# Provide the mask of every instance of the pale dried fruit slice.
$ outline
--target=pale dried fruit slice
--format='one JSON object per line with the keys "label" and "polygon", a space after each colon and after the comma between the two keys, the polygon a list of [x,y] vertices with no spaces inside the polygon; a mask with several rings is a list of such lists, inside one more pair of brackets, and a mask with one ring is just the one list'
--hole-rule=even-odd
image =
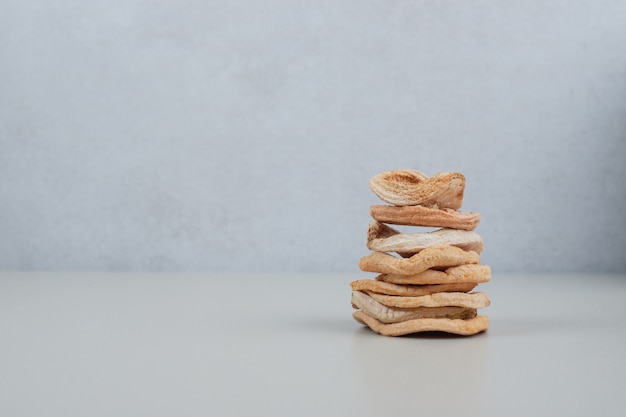
{"label": "pale dried fruit slice", "polygon": [[395,170],[381,173],[371,179],[369,185],[373,192],[383,201],[398,206],[407,206],[420,205],[425,207],[442,209],[447,208],[456,209],[461,208],[465,185],[465,177],[459,172],[445,173],[439,173],[429,178],[421,172],[412,170]]}
{"label": "pale dried fruit slice", "polygon": [[387,336],[400,336],[415,333],[431,331],[437,331],[461,335],[473,335],[487,330],[489,326],[489,320],[487,316],[478,316],[474,318],[466,320],[458,319],[433,319],[427,318],[410,320],[398,323],[387,324],[383,323],[361,311],[354,311],[353,318],[360,323],[365,325],[377,333]]}
{"label": "pale dried fruit slice", "polygon": [[480,213],[470,212],[461,212],[449,209],[442,210],[429,208],[421,206],[396,206],[374,205],[370,207],[370,214],[376,220],[382,223],[401,225],[432,227],[441,227],[466,230],[472,230],[476,228],[480,221]]}
{"label": "pale dried fruit slice", "polygon": [[389,254],[381,252],[374,252],[360,259],[359,264],[360,269],[364,271],[375,272],[389,274],[411,275],[419,273],[432,268],[451,267],[466,264],[478,264],[480,261],[480,255],[473,251],[465,251],[457,247],[448,245],[446,246],[436,246],[427,248],[408,258],[399,259]]}
{"label": "pale dried fruit slice", "polygon": [[375,293],[376,292],[367,292],[371,297],[380,303],[390,307],[406,308],[456,306],[461,307],[477,309],[486,307],[490,305],[490,300],[484,293],[480,292],[471,293],[457,292],[443,292],[420,296],[398,296]]}
{"label": "pale dried fruit slice", "polygon": [[421,318],[441,318],[468,319],[476,316],[476,309],[457,307],[422,307],[405,309],[386,306],[378,302],[367,294],[359,291],[353,291],[351,301],[354,308],[359,309],[368,315],[375,318],[382,323],[396,323],[409,320]]}
{"label": "pale dried fruit slice", "polygon": [[491,277],[491,269],[489,265],[470,264],[447,268],[445,271],[429,269],[420,273],[412,275],[381,274],[375,278],[378,281],[383,281],[388,283],[401,284],[416,284],[420,285],[429,284],[461,283],[461,282],[484,283],[490,281]]}
{"label": "pale dried fruit slice", "polygon": [[448,245],[455,246],[467,251],[472,250],[480,254],[483,249],[483,241],[478,233],[471,231],[448,229],[440,229],[432,232],[424,233],[404,234],[393,228],[374,220],[370,222],[367,237],[367,246],[370,250],[382,252],[408,252],[417,253],[429,247],[435,246]]}
{"label": "pale dried fruit slice", "polygon": [[469,292],[478,285],[474,283],[457,283],[449,284],[427,285],[398,285],[385,282],[367,279],[365,280],[359,280],[351,282],[350,285],[354,291],[364,291],[390,295],[405,296],[420,296],[443,292]]}

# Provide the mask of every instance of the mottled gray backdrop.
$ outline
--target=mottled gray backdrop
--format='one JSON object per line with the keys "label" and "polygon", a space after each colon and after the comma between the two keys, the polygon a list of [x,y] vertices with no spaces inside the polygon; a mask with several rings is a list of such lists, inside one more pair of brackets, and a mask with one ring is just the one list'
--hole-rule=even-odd
{"label": "mottled gray backdrop", "polygon": [[484,218],[478,229],[486,243],[483,260],[497,271],[626,272],[626,229],[626,1],[344,1],[255,1],[3,0],[0,23],[0,270],[154,270],[217,271],[357,271],[358,258],[366,254],[365,239],[370,205],[378,202],[367,186],[371,176],[383,170],[409,167],[431,175],[439,171],[461,170],[468,178],[464,210],[481,212]]}

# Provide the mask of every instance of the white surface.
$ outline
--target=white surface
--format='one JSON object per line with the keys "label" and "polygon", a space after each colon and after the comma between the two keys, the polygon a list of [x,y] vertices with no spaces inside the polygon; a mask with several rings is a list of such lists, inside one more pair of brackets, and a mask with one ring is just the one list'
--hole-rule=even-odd
{"label": "white surface", "polygon": [[355,322],[351,316],[349,281],[366,275],[111,274],[34,274],[0,273],[0,416],[104,416],[311,415],[372,416],[432,415],[521,416],[538,415],[599,416],[620,415],[626,407],[626,302],[626,276],[494,275],[493,281],[479,287],[492,298],[492,306],[481,311],[492,319],[489,332],[470,338],[435,335],[398,338],[380,337]]}
{"label": "white surface", "polygon": [[[622,0],[433,1],[279,0],[3,0],[0,10],[0,198],[0,270],[115,270],[122,271],[351,272],[362,253],[369,205],[378,202],[366,186],[370,177],[386,169],[411,168],[428,173],[459,170],[469,178],[464,209],[484,214],[480,230],[489,248],[483,260],[501,271],[625,272],[626,222],[626,190],[621,180],[626,177],[626,3]],[[571,249],[583,246],[586,257]]]}

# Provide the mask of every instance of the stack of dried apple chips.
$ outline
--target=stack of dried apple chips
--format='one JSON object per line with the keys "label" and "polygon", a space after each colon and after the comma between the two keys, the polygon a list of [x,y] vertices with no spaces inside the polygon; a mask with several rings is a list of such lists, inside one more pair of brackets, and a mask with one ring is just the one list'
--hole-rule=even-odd
{"label": "stack of dried apple chips", "polygon": [[[357,310],[352,314],[356,320],[382,335],[396,336],[429,331],[437,331],[465,335],[472,335],[487,330],[489,323],[488,316],[478,315],[477,310],[489,305],[490,301],[483,292],[471,292],[477,285],[491,280],[490,266],[479,264],[484,242],[474,230],[480,221],[480,213],[457,211],[461,208],[465,186],[465,177],[458,172],[440,173],[430,177],[414,170],[396,170],[381,173],[371,179],[370,188],[381,200],[392,205],[374,205],[370,211],[373,218],[368,230],[367,247],[373,252],[359,260],[360,270],[378,273],[375,279],[365,279],[352,282],[352,305]],[[392,228],[388,224],[433,228],[437,230],[407,234]]]}

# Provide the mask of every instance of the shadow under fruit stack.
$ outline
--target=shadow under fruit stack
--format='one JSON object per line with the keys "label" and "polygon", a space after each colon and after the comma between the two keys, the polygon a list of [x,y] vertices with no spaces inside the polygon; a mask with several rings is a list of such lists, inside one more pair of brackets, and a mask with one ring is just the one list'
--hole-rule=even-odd
{"label": "shadow under fruit stack", "polygon": [[[381,200],[392,205],[373,205],[370,210],[373,219],[368,228],[367,247],[373,252],[359,260],[360,270],[378,273],[375,279],[358,280],[351,283],[352,291],[353,318],[379,334],[393,336],[430,331],[438,331],[463,335],[472,335],[487,330],[489,323],[488,316],[478,315],[477,310],[489,305],[490,301],[483,292],[471,292],[477,285],[491,280],[491,268],[480,264],[480,255],[483,249],[483,242],[479,234],[473,231],[480,221],[480,213],[457,211],[461,208],[465,186],[465,177],[458,172],[440,173],[430,177],[414,170],[396,170],[381,173],[371,179],[370,188]],[[434,231],[408,234],[399,232],[388,224],[440,228]]]}

